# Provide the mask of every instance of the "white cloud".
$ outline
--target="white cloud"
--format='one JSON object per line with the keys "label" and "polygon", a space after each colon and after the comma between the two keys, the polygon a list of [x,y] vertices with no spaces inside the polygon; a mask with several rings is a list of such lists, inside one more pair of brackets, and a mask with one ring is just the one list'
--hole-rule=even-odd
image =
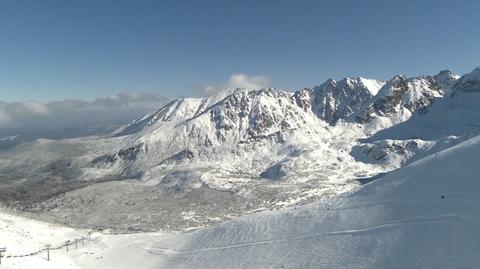
{"label": "white cloud", "polygon": [[49,109],[46,105],[36,102],[28,101],[30,102],[25,102],[20,104],[28,111],[34,114],[43,115],[45,115],[49,113]]}
{"label": "white cloud", "polygon": [[271,86],[271,81],[267,77],[255,75],[253,76],[245,74],[235,74],[230,77],[228,82],[224,84],[213,84],[205,85],[200,88],[200,92],[205,95],[210,95],[226,90],[230,89],[243,88],[251,90],[269,87]]}
{"label": "white cloud", "polygon": [[0,110],[0,128],[3,125],[5,125],[11,122],[11,120],[10,116],[6,113],[4,111]]}
{"label": "white cloud", "polygon": [[92,106],[99,107],[109,108],[114,107],[132,107],[132,106],[136,107],[143,106],[149,107],[156,104],[165,102],[167,98],[155,94],[132,92],[121,92],[119,94],[107,97],[102,98],[98,98],[91,103]]}
{"label": "white cloud", "polygon": [[134,92],[123,92],[113,96],[98,98],[90,102],[82,100],[74,99],[44,103],[32,101],[24,102],[10,103],[0,102],[0,128],[21,128],[26,127],[30,128],[41,127],[68,127],[73,126],[77,127],[94,125],[126,123],[154,109],[157,109],[166,102],[166,98],[160,95]]}

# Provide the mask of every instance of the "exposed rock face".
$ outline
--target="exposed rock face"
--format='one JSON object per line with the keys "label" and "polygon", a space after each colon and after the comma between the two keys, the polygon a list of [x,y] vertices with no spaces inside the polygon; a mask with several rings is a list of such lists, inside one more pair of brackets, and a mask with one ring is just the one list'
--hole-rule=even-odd
{"label": "exposed rock face", "polygon": [[337,81],[330,79],[321,85],[310,89],[304,89],[295,93],[294,96],[296,103],[305,111],[312,111],[318,117],[322,119],[331,125],[335,125],[338,120],[345,119],[361,110],[364,106],[370,102],[378,91],[385,83],[381,81],[371,80],[358,77],[352,77]]}
{"label": "exposed rock face", "polygon": [[374,96],[371,90],[363,83],[362,79],[357,77],[358,78],[346,78],[338,82],[330,79],[325,83],[320,86],[314,88],[312,92],[313,98],[313,112],[320,118],[333,125],[340,119],[345,119],[357,112],[372,100]]}
{"label": "exposed rock face", "polygon": [[443,96],[443,90],[433,77],[427,76],[408,78],[401,76],[395,76],[382,87],[370,106],[363,115],[357,117],[357,121],[361,123],[369,122],[378,117],[386,117],[393,116],[396,114],[402,116],[400,121],[402,121],[409,117],[414,112],[425,108],[432,104],[436,98]]}
{"label": "exposed rock face", "polygon": [[300,108],[295,104],[291,94],[272,88],[255,91],[250,91],[239,89],[219,103],[206,110],[210,115],[210,121],[215,129],[215,136],[218,141],[225,142],[229,140],[233,135],[238,134],[241,140],[256,139],[269,136],[283,130],[297,127],[294,121],[299,114]]}
{"label": "exposed rock face", "polygon": [[179,164],[190,159],[194,158],[195,154],[191,151],[187,149],[185,149],[174,155],[168,158],[167,158],[160,163],[160,165],[164,165]]}
{"label": "exposed rock face", "polygon": [[131,161],[135,161],[140,154],[142,153],[146,153],[147,151],[147,147],[143,144],[139,144],[137,145],[131,146],[127,148],[121,149],[114,153],[101,156],[92,161],[93,164],[106,163],[113,163],[119,161],[119,160],[128,162]]}
{"label": "exposed rock face", "polygon": [[287,174],[285,170],[283,168],[281,163],[277,163],[260,174],[260,177],[268,179],[276,180],[286,176]]}
{"label": "exposed rock face", "polygon": [[300,91],[296,91],[294,94],[294,98],[297,105],[302,108],[305,112],[310,111],[312,106],[312,90],[307,88],[304,88],[304,89]]}

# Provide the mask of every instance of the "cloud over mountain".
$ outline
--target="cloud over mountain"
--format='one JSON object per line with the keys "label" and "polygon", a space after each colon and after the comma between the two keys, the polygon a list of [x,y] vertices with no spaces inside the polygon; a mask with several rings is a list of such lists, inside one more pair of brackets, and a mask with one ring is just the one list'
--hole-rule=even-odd
{"label": "cloud over mountain", "polygon": [[227,89],[243,88],[251,90],[263,88],[271,86],[271,82],[269,78],[264,76],[254,75],[250,75],[241,73],[239,74],[233,74],[229,79],[227,83],[223,84],[211,84],[205,85],[198,90],[204,95],[211,95],[221,91]]}

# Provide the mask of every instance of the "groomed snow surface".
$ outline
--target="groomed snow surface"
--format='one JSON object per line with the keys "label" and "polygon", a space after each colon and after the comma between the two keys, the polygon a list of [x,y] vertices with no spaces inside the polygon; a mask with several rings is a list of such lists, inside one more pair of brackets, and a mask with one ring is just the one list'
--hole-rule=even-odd
{"label": "groomed snow surface", "polygon": [[[443,268],[480,268],[480,180],[479,175],[480,135],[456,146],[413,163],[367,185],[352,193],[342,195],[330,200],[301,207],[248,215],[217,225],[187,233],[165,234],[108,235],[97,233],[91,234],[84,246],[67,252],[63,249],[52,252],[49,263],[44,258],[44,253],[31,257],[2,259],[2,268],[251,268]],[[81,231],[0,214],[0,247],[7,247],[7,254],[36,251],[47,242],[54,244],[80,236],[85,236],[89,231]]]}

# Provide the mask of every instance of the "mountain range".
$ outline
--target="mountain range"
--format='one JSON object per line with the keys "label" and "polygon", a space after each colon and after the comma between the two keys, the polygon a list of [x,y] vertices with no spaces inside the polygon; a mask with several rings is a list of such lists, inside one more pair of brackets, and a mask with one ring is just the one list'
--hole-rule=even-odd
{"label": "mountain range", "polygon": [[41,139],[0,152],[0,199],[4,204],[36,218],[59,221],[75,227],[90,228],[106,228],[131,231],[142,230],[179,230],[213,223],[257,211],[272,210],[309,203],[355,189],[411,162],[458,144],[480,133],[480,67],[469,73],[459,76],[447,70],[431,76],[407,77],[399,74],[388,81],[351,77],[337,81],[330,79],[318,86],[293,92],[270,88],[252,90],[242,89],[228,89],[212,96],[201,98],[179,98],[107,135],[57,140]]}

